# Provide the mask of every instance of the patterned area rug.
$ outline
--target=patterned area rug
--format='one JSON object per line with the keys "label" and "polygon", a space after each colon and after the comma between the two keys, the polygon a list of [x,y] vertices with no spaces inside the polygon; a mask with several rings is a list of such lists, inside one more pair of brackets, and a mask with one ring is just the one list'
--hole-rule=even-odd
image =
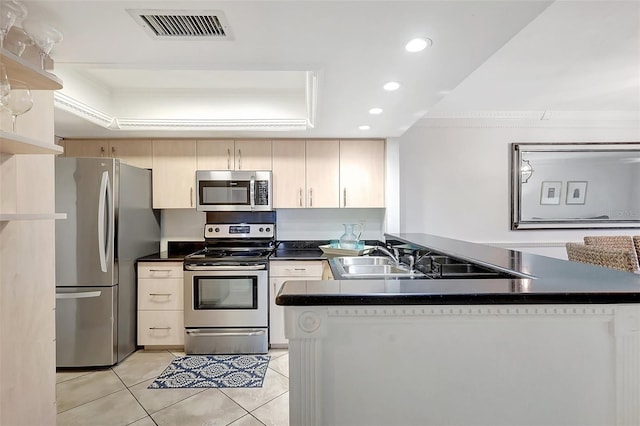
{"label": "patterned area rug", "polygon": [[151,389],[202,388],[242,388],[261,387],[266,373],[270,356],[264,355],[190,355],[175,358],[161,375],[147,388]]}

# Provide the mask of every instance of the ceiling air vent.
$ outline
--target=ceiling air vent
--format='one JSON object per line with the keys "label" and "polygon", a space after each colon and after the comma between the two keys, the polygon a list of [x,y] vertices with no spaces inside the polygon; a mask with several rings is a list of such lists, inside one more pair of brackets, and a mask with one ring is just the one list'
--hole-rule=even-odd
{"label": "ceiling air vent", "polygon": [[232,39],[231,33],[225,17],[222,11],[149,10],[148,10],[128,10],[129,14],[155,39],[167,39],[171,40],[182,39],[223,39],[227,40]]}

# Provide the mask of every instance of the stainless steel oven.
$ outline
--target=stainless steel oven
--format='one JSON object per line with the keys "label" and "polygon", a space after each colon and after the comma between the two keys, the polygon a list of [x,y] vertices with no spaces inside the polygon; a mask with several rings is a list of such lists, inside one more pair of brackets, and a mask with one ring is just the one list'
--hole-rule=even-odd
{"label": "stainless steel oven", "polygon": [[184,261],[184,299],[185,353],[192,354],[268,353],[268,309],[269,304],[268,257],[274,247],[275,223],[264,223],[206,224],[205,229],[205,240],[207,244],[205,249],[187,256]]}

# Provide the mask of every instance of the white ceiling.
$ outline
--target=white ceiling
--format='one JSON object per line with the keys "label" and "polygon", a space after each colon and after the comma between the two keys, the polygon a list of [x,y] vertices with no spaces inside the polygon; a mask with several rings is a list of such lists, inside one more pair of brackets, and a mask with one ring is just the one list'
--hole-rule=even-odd
{"label": "white ceiling", "polygon": [[[45,19],[64,33],[64,40],[50,53],[65,87],[57,93],[55,125],[59,137],[241,136],[254,137],[398,137],[423,117],[499,116],[524,117],[610,117],[640,119],[640,1],[554,1],[427,1],[293,1],[209,1],[147,0],[135,1],[60,0],[24,1],[31,18]],[[233,36],[228,40],[154,40],[127,12],[131,9],[222,11]],[[433,39],[432,46],[417,54],[404,51],[405,43],[416,36]],[[402,83],[396,92],[385,92],[381,86],[391,79]],[[384,108],[382,114],[374,116],[367,112],[372,107]],[[365,123],[372,127],[364,132],[358,128]]]}

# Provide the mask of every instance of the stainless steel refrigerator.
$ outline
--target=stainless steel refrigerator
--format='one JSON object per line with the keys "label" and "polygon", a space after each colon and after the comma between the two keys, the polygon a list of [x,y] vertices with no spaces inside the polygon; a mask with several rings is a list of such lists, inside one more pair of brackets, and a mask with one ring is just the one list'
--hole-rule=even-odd
{"label": "stainless steel refrigerator", "polygon": [[66,213],[68,219],[56,221],[56,354],[58,367],[114,366],[136,349],[136,280],[135,263],[137,258],[159,251],[160,227],[160,213],[152,209],[152,188],[151,171],[122,164],[119,160],[106,158],[57,158],[55,164],[56,212]]}

